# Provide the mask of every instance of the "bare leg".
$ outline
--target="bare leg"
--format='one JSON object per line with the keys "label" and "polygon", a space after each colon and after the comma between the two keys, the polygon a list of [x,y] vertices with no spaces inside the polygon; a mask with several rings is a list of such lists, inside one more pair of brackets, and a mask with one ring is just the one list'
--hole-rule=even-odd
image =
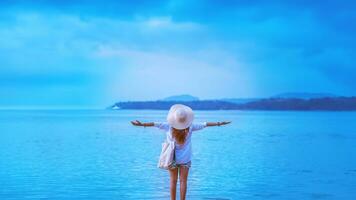
{"label": "bare leg", "polygon": [[170,188],[171,200],[176,200],[176,190],[178,175],[178,168],[174,168],[176,169],[171,169],[169,170],[170,176]]}
{"label": "bare leg", "polygon": [[185,200],[187,188],[187,179],[189,171],[189,168],[184,166],[180,166],[182,167],[179,167],[179,172],[180,188],[180,200]]}

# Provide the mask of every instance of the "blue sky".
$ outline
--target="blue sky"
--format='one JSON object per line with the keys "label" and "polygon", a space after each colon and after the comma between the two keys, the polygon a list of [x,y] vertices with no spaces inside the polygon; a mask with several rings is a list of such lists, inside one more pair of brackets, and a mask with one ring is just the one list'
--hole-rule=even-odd
{"label": "blue sky", "polygon": [[205,99],[232,97],[263,97],[285,92],[324,92],[342,95],[356,95],[356,68],[354,58],[356,58],[356,4],[351,1],[290,1],[286,0],[256,1],[239,0],[235,1],[186,1],[182,0],[168,1],[99,1],[95,0],[83,1],[0,1],[0,107],[104,107],[120,100],[152,100],[178,94],[190,94]]}

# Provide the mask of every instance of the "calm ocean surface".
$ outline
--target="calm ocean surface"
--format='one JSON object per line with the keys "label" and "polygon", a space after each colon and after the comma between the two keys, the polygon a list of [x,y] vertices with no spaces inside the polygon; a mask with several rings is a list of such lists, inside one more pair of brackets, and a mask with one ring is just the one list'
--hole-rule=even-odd
{"label": "calm ocean surface", "polygon": [[[164,132],[154,127],[135,127],[130,124],[130,120],[138,119],[144,121],[164,121],[168,111],[138,110],[111,111],[107,110],[70,110],[66,111],[54,110],[36,110],[18,111],[2,110],[0,114],[0,199],[169,199],[169,173],[156,167],[162,142],[165,137]],[[192,139],[193,145],[193,159],[188,181],[187,199],[280,199],[344,199],[349,200],[356,199],[356,112],[295,112],[195,111],[195,122],[231,120],[232,124],[222,127],[209,127],[196,132]]]}

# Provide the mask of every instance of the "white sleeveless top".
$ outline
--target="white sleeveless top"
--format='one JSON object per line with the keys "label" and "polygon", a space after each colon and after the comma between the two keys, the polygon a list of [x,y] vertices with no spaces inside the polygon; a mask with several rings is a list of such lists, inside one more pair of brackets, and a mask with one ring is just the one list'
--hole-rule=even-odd
{"label": "white sleeveless top", "polygon": [[[185,142],[183,144],[179,144],[175,143],[175,160],[177,164],[187,163],[187,162],[191,161],[192,151],[191,136],[193,131],[197,131],[202,129],[206,127],[208,123],[204,122],[200,122],[202,123],[194,123],[189,127],[189,131],[186,138]],[[166,131],[167,140],[170,141],[175,141],[172,137],[172,129],[170,125],[166,122],[154,122],[154,126],[162,130]]]}

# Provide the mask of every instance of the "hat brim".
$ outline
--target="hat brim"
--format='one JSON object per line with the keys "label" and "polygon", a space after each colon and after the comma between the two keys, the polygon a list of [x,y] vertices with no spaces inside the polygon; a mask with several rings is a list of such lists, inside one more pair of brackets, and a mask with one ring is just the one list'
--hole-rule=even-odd
{"label": "hat brim", "polygon": [[[194,118],[194,114],[193,110],[189,107],[182,104],[174,104],[170,109],[167,116],[167,121],[173,128],[178,129],[185,129],[189,127],[192,123]],[[181,109],[182,109],[187,113],[187,117],[185,121],[183,123],[176,120],[174,114],[176,110]]]}

